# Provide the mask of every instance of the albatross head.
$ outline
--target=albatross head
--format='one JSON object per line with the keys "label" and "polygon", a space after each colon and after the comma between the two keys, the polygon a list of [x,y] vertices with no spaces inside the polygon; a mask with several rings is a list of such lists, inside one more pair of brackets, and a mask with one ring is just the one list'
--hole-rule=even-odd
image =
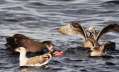
{"label": "albatross head", "polygon": [[56,46],[50,41],[44,41],[43,44],[44,44],[46,48],[48,48],[50,54],[52,54],[52,56],[59,57],[63,56],[64,52],[59,50],[56,50],[52,47]]}
{"label": "albatross head", "polygon": [[49,51],[53,51],[53,47],[56,46],[50,41],[44,41],[43,44],[46,48],[48,48]]}
{"label": "albatross head", "polygon": [[59,29],[58,27],[58,32],[59,32],[65,35],[73,35],[71,36],[79,34],[79,32],[80,26],[78,21],[73,21],[69,23],[66,23],[63,27],[62,25]]}

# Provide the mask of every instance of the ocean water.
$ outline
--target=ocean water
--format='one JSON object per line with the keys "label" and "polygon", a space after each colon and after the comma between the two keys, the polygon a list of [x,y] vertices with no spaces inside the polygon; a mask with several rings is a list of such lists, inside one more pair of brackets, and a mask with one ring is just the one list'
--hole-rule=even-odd
{"label": "ocean water", "polygon": [[[119,21],[119,1],[117,0],[0,0],[0,72],[119,72],[119,51],[115,51],[108,54],[114,58],[91,58],[87,56],[87,52],[83,51],[77,47],[81,46],[83,42],[83,38],[76,36],[66,36],[62,35],[56,31],[56,27],[57,28],[65,24],[63,23],[65,22],[76,21],[80,21],[80,24],[85,27],[95,26],[97,30],[101,30],[104,27],[110,23],[118,23]],[[20,33],[39,41],[50,40],[55,44],[57,48],[64,51],[65,53],[64,57],[58,58],[53,58],[49,64],[48,63],[48,68],[33,67],[27,68],[22,68],[22,69],[19,67],[18,56],[14,56],[9,54],[9,51],[7,51],[5,46],[3,45],[6,43],[5,39],[7,36],[11,36],[15,34]],[[103,37],[107,41],[112,41],[116,43],[116,49],[119,50],[119,34],[115,33],[109,33]]]}

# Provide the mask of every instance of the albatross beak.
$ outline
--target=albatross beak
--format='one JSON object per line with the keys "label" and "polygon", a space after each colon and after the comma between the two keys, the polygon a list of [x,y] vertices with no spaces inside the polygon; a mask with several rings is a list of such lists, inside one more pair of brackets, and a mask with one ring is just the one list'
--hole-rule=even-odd
{"label": "albatross beak", "polygon": [[55,56],[56,57],[60,57],[64,56],[64,52],[62,51],[56,51],[54,52]]}

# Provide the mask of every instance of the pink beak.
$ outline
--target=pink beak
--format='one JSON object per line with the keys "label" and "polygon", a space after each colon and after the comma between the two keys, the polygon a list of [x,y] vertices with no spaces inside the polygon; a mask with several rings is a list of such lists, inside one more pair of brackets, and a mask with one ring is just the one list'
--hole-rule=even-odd
{"label": "pink beak", "polygon": [[58,57],[63,57],[64,56],[64,52],[62,51],[55,51],[55,56]]}

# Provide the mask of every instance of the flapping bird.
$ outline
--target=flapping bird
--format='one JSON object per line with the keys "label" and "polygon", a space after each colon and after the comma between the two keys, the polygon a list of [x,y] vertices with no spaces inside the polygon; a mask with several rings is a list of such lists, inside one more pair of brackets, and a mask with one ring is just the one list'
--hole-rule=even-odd
{"label": "flapping bird", "polygon": [[[103,54],[106,49],[104,48],[110,48],[107,46],[109,43],[108,44],[104,43],[106,44],[101,44],[98,42],[101,37],[105,34],[109,32],[119,32],[119,25],[117,24],[110,24],[105,27],[100,31],[96,31],[94,27],[92,27],[88,29],[85,28],[80,25],[79,22],[73,21],[70,23],[60,27],[59,29],[58,27],[58,32],[59,32],[65,35],[74,35],[72,36],[77,35],[78,35],[83,37],[85,41],[84,42],[84,48],[90,48],[92,54],[90,55],[94,56],[93,55],[98,56],[99,55],[100,56],[103,55],[102,52]],[[97,55],[95,54],[96,52],[97,50],[100,54],[100,55],[98,53]]]}

